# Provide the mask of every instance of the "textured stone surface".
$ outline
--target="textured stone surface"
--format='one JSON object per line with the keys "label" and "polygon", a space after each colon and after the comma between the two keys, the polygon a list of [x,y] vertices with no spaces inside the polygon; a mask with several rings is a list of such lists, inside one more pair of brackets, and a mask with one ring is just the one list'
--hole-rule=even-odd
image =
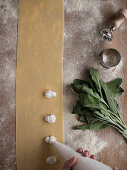
{"label": "textured stone surface", "polygon": [[15,132],[16,116],[15,111],[16,113],[15,98],[15,87],[16,67],[16,57],[17,37],[17,0],[0,0],[0,169],[3,170],[15,170],[16,168],[16,151],[15,147],[16,143],[15,138],[16,133]]}
{"label": "textured stone surface", "polygon": [[[79,78],[84,77],[84,71],[89,67],[93,66],[101,69],[102,75],[107,81],[115,77],[119,76],[124,78],[123,87],[124,85],[126,92],[127,90],[126,86],[127,82],[125,76],[127,72],[126,66],[127,62],[125,58],[127,53],[127,49],[124,47],[127,42],[127,23],[123,24],[117,33],[112,44],[106,44],[107,47],[111,46],[120,50],[123,60],[120,66],[115,69],[109,70],[108,71],[104,69],[99,65],[96,57],[98,53],[103,46],[103,42],[99,36],[97,29],[102,26],[103,18],[96,17],[101,13],[104,18],[107,19],[116,11],[120,8],[127,8],[126,0],[120,0],[116,2],[111,0],[95,0],[93,4],[88,3],[88,6],[84,7],[83,0],[75,1],[77,0],[70,1],[72,0],[65,0],[65,36],[64,61],[64,114],[68,114],[68,118],[70,119],[71,110],[73,102],[76,99],[71,97],[73,93],[69,91],[68,85],[75,77]],[[16,169],[15,130],[16,117],[15,112],[16,112],[15,101],[15,87],[16,65],[16,58],[17,36],[17,0],[0,0],[0,170],[14,170]],[[103,131],[97,132],[97,136],[101,137],[102,139],[107,140],[109,144],[107,148],[102,152],[98,156],[106,163],[113,166],[115,164],[125,170],[127,166],[126,160],[127,156],[126,144],[122,137],[114,130],[107,129]],[[121,105],[121,109],[124,114],[124,117],[127,121],[126,112],[126,96],[124,95],[119,101]],[[87,8],[92,10],[92,13],[88,13],[88,10],[84,10]],[[90,17],[93,13],[96,20],[94,20]],[[97,12],[97,9],[101,9],[101,10]],[[97,26],[97,21],[100,23]],[[67,119],[66,115],[63,116]],[[86,0],[85,3],[89,1]],[[106,6],[103,4],[107,4]],[[90,30],[94,30],[93,32]]]}
{"label": "textured stone surface", "polygon": [[[112,43],[104,42],[100,35],[100,30],[110,23],[109,21],[120,8],[125,8],[126,4],[127,5],[125,1],[105,0],[65,0],[65,28],[64,47],[63,68],[64,102],[63,101],[64,107],[64,127],[65,143],[75,149],[78,147],[81,147],[85,150],[90,150],[91,154],[95,153],[98,158],[103,160],[107,164],[111,166],[116,166],[124,169],[127,165],[126,161],[127,154],[127,150],[126,143],[122,136],[115,129],[111,128],[105,130],[97,131],[86,131],[84,132],[79,130],[75,131],[71,129],[73,126],[78,124],[76,116],[71,114],[73,105],[76,101],[77,95],[69,89],[69,85],[76,78],[86,79],[86,70],[91,67],[99,69],[101,76],[105,81],[109,81],[115,78],[119,77],[123,77],[123,86],[126,92],[126,62],[127,64],[126,55],[127,51],[125,48],[127,41],[127,22],[122,25],[115,33]],[[99,54],[102,49],[107,48],[115,48],[119,50],[121,54],[122,58],[121,62],[117,67],[109,69],[108,70],[102,67],[99,62],[98,57]],[[125,121],[127,120],[126,111],[126,94],[124,94],[119,100],[121,111],[124,115]]]}

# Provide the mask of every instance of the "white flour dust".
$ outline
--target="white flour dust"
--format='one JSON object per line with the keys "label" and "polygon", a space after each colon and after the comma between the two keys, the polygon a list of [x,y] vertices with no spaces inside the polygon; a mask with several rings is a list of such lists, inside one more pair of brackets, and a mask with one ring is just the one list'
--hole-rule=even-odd
{"label": "white flour dust", "polygon": [[16,150],[15,131],[15,123],[16,125],[15,118],[16,114],[15,113],[16,108],[15,103],[15,94],[16,68],[16,57],[17,37],[17,0],[0,0],[0,130],[1,128],[0,135],[1,146],[0,149],[0,161],[1,159],[0,169],[5,170],[7,169],[11,169],[15,170],[16,168]]}
{"label": "white flour dust", "polygon": [[113,68],[107,69],[106,69],[102,67],[100,68],[100,72],[101,76],[103,79],[103,80],[107,82],[116,78],[121,77],[119,78],[124,78],[123,75],[124,77],[123,72],[123,64],[125,59],[122,58],[118,66]]}
{"label": "white flour dust", "polygon": [[75,131],[70,128],[74,126],[74,125],[78,125],[81,124],[77,121],[75,116],[68,113],[66,114],[65,112],[65,115],[64,115],[66,119],[64,122],[65,137],[66,141],[65,139],[65,144],[66,144],[71,147],[75,150],[77,150],[77,148],[82,148],[84,150],[89,150],[91,154],[98,154],[102,149],[108,145],[109,144],[105,141],[99,138],[94,131],[90,130],[81,131],[79,130]]}
{"label": "white flour dust", "polygon": [[64,48],[63,67],[64,99],[63,97],[64,111],[64,119],[65,143],[75,149],[78,147],[82,147],[83,148],[91,151],[91,153],[97,154],[103,150],[109,143],[109,141],[101,139],[94,131],[75,131],[71,129],[73,126],[78,124],[75,116],[71,114],[73,107],[77,97],[69,88],[69,84],[72,83],[75,78],[80,78],[85,79],[85,74],[84,74],[87,69],[91,67],[99,69],[101,73],[101,75],[105,81],[109,81],[117,77],[122,77],[123,65],[124,61],[122,60],[118,66],[114,68],[107,70],[101,66],[98,60],[98,55],[103,48],[104,40],[101,38],[99,30],[103,27],[104,18],[103,11],[104,7],[112,9],[115,12],[117,12],[119,8],[119,3],[114,0],[110,0],[106,1],[98,0],[90,1],[92,0],[65,0],[64,9],[65,7],[65,20],[64,43]]}
{"label": "white flour dust", "polygon": [[12,18],[17,18],[17,10],[14,5],[13,6],[12,0],[0,0],[0,15],[2,18],[2,22],[5,23],[9,20],[7,19],[14,17]]}
{"label": "white flour dust", "polygon": [[126,22],[122,24],[119,29],[122,30],[120,31],[126,30],[127,26],[127,22]]}

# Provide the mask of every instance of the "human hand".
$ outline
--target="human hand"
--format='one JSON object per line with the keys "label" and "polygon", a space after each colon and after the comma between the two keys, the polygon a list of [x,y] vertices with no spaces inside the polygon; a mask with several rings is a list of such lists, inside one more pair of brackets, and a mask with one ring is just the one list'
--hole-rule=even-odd
{"label": "human hand", "polygon": [[[92,159],[97,160],[95,156],[96,155],[90,155],[90,152],[86,150],[84,152],[82,148],[78,148],[77,151],[79,153],[83,156],[86,157],[90,157]],[[120,170],[120,169],[115,167],[113,170]],[[102,162],[100,159],[99,162]]]}
{"label": "human hand", "polygon": [[[71,170],[71,168],[75,165],[77,160],[76,157],[73,157],[72,159],[65,162],[63,166],[62,170]],[[82,148],[78,148],[77,151],[79,153],[85,157],[90,157],[92,159],[96,160],[96,159],[95,155],[91,155],[91,157],[89,151],[84,151],[84,153]],[[120,169],[115,167],[113,170],[120,170]],[[100,162],[102,162],[101,160]]]}
{"label": "human hand", "polygon": [[75,164],[77,160],[77,158],[75,157],[71,157],[73,158],[69,160],[64,163],[62,170],[71,170],[71,169]]}

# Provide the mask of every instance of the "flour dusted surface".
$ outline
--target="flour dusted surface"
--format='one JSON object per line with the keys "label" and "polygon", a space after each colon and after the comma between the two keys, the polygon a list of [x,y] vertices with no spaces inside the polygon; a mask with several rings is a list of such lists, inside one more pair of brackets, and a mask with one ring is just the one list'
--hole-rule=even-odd
{"label": "flour dusted surface", "polygon": [[0,0],[0,169],[5,170],[15,170],[16,168],[16,152],[15,131],[15,123],[16,125],[15,119],[16,115],[15,112],[16,108],[15,103],[15,88],[16,68],[16,57],[17,37],[17,0]]}
{"label": "flour dusted surface", "polygon": [[[75,149],[81,147],[85,150],[89,150],[92,154],[97,154],[110,144],[111,140],[105,140],[99,137],[96,131],[88,131],[90,130],[83,131],[79,130],[75,131],[71,129],[73,126],[79,124],[77,120],[76,116],[71,114],[73,106],[76,101],[77,97],[70,89],[69,84],[72,83],[75,78],[85,79],[85,73],[88,68],[93,67],[99,69],[104,81],[109,81],[118,77],[123,77],[123,67],[124,59],[122,59],[118,67],[112,68],[108,70],[104,68],[99,64],[97,56],[103,48],[104,42],[99,33],[103,26],[104,19],[103,12],[104,7],[111,7],[115,13],[119,8],[119,2],[114,1],[107,0],[109,1],[93,0],[95,1],[87,0],[65,0],[65,6],[64,4],[65,12],[65,20],[64,43],[63,71],[64,79],[63,77],[64,89],[64,97],[63,101],[64,115],[64,126],[65,144],[66,144]],[[126,28],[127,24],[120,28],[121,31]],[[112,137],[113,142],[116,139]],[[117,144],[116,147],[119,145],[121,144]]]}

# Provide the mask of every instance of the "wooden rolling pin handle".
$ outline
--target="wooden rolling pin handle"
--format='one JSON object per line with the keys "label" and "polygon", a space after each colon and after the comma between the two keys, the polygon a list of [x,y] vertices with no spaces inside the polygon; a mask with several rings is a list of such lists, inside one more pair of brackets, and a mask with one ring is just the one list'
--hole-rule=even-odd
{"label": "wooden rolling pin handle", "polygon": [[123,24],[127,18],[127,9],[120,9],[117,14],[116,17],[115,21],[114,19],[114,24],[112,24],[116,27],[114,28],[119,28],[121,24]]}

